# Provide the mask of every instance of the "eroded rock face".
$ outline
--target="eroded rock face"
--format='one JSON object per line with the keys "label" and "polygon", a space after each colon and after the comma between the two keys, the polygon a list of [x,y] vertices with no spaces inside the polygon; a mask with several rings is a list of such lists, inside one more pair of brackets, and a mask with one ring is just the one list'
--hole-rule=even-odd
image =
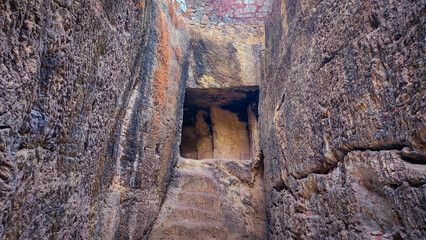
{"label": "eroded rock face", "polygon": [[266,214],[264,200],[261,168],[252,168],[253,160],[227,160],[223,159],[193,160],[181,158],[177,165],[169,187],[168,193],[152,232],[150,239],[174,239],[178,240],[191,239],[264,239],[266,235]]}
{"label": "eroded rock face", "polygon": [[265,76],[260,85],[260,123],[261,147],[265,156],[265,187],[270,228],[269,236],[273,239],[366,239],[378,237],[400,239],[422,239],[425,235],[425,189],[426,135],[424,63],[425,7],[423,1],[285,1],[278,0],[273,3],[270,14],[266,20]]}
{"label": "eroded rock face", "polygon": [[166,186],[178,153],[178,143],[180,136],[180,123],[188,61],[187,49],[189,44],[185,30],[174,13],[174,8],[164,1],[31,1],[27,2],[10,0],[0,3],[0,211],[0,239],[138,239],[147,237],[163,198]]}

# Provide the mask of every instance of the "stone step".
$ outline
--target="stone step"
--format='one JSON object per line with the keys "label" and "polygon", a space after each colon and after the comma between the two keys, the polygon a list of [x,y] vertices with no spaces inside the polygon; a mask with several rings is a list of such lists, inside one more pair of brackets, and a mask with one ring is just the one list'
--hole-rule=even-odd
{"label": "stone step", "polygon": [[[234,179],[241,176],[246,178],[246,172],[250,172],[248,164],[219,159],[201,160],[185,160],[179,159],[180,163],[176,167],[163,204],[152,231],[150,239],[185,240],[204,239],[262,239],[265,235],[263,223],[246,226],[247,220],[252,224],[259,214],[254,214],[250,209],[243,207],[241,201],[248,197],[251,201],[251,187],[238,181],[232,182],[223,179]],[[229,191],[230,184],[237,184],[233,191]],[[242,198],[240,202],[237,198]],[[250,181],[251,176],[247,177]]]}
{"label": "stone step", "polygon": [[218,188],[217,184],[210,176],[202,174],[197,174],[192,172],[179,170],[178,175],[179,173],[178,184],[182,190],[182,191],[191,192],[196,192],[212,194],[217,194],[218,190]]}
{"label": "stone step", "polygon": [[171,209],[172,212],[168,218],[169,218],[169,220],[178,222],[182,220],[186,221],[195,222],[208,222],[210,223],[224,221],[223,216],[219,215],[221,214],[217,212],[208,211],[199,209],[200,208],[188,207],[173,207],[175,208]]}
{"label": "stone step", "polygon": [[154,228],[151,237],[152,240],[194,240],[198,239],[202,240],[215,239],[226,239],[228,234],[227,233],[227,229],[221,225],[208,223],[199,223],[180,221],[182,222],[172,222],[165,224],[160,224]]}
{"label": "stone step", "polygon": [[216,196],[211,194],[192,192],[182,192],[178,195],[177,200],[178,198],[178,203],[176,203],[172,204],[176,206],[189,207],[196,208],[205,211],[216,212],[220,212],[221,210],[221,199],[220,199]]}

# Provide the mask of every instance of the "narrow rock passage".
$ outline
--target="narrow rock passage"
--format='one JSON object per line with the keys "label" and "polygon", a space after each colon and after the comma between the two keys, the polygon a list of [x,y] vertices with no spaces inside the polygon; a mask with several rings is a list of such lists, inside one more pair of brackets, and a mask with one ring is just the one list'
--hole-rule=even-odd
{"label": "narrow rock passage", "polygon": [[253,160],[240,160],[218,159],[196,160],[180,158],[177,165],[166,197],[152,231],[150,239],[264,239],[266,235],[266,220],[263,189],[262,169],[252,169]]}

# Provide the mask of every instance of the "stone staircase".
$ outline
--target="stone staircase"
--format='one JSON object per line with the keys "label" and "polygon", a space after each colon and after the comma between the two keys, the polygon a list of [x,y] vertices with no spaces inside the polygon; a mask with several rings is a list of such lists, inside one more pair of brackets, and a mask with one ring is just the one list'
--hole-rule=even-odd
{"label": "stone staircase", "polygon": [[251,170],[252,161],[218,159],[200,160],[193,160],[180,158],[171,181],[167,195],[152,231],[150,239],[239,239],[264,239],[266,234],[266,218],[264,209],[263,184],[260,173],[255,176],[255,171]]}

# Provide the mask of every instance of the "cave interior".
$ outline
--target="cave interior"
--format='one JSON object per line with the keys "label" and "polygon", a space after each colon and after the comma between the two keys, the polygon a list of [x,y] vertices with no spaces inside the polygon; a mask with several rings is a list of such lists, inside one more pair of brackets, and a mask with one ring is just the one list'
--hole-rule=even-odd
{"label": "cave interior", "polygon": [[259,90],[257,86],[241,87],[221,89],[217,88],[198,89],[192,88],[187,88],[185,95],[184,110],[180,150],[181,157],[192,159],[210,159],[217,158],[243,160],[253,159],[256,155],[259,140],[257,127],[258,115],[257,111]]}

